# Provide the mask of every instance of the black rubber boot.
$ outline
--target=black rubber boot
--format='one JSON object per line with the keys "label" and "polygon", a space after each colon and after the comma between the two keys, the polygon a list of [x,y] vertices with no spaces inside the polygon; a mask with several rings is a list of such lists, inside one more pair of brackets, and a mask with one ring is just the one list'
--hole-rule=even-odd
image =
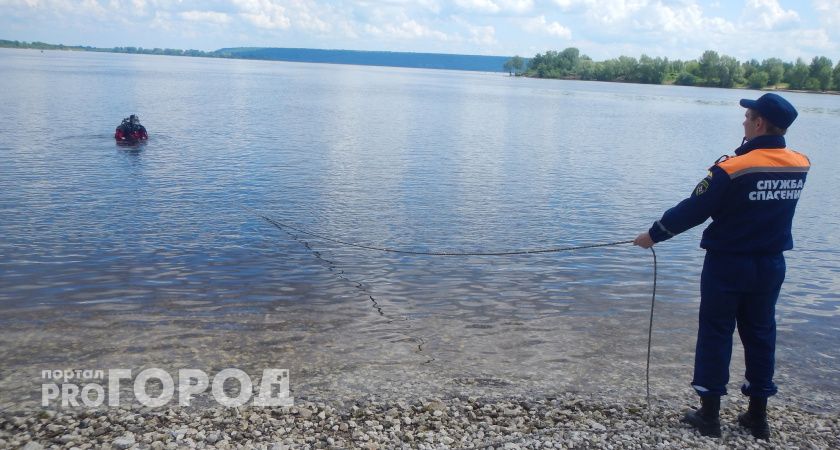
{"label": "black rubber boot", "polygon": [[740,425],[750,430],[753,437],[760,439],[769,440],[770,432],[766,411],[767,403],[767,398],[750,397],[748,409],[746,413],[739,415],[738,421]]}
{"label": "black rubber boot", "polygon": [[686,413],[682,421],[697,429],[701,435],[713,437],[721,437],[721,430],[719,417],[720,405],[720,396],[706,396],[701,398],[701,408],[695,411]]}

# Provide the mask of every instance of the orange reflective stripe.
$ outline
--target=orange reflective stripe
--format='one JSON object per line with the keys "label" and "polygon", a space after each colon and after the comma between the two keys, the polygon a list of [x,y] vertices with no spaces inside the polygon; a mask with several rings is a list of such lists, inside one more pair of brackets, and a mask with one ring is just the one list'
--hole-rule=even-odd
{"label": "orange reflective stripe", "polygon": [[756,149],[746,154],[728,159],[718,164],[731,178],[735,178],[741,175],[758,172],[791,172],[796,173],[807,172],[810,166],[808,158],[804,155],[789,149]]}

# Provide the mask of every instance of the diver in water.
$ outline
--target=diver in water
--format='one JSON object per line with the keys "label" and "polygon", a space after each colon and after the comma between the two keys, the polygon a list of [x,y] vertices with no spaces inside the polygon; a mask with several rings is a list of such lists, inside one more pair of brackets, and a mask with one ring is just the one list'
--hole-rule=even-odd
{"label": "diver in water", "polygon": [[118,141],[131,141],[148,140],[148,135],[144,126],[140,124],[139,117],[133,113],[129,118],[125,118],[120,125],[116,128],[115,135],[115,139]]}

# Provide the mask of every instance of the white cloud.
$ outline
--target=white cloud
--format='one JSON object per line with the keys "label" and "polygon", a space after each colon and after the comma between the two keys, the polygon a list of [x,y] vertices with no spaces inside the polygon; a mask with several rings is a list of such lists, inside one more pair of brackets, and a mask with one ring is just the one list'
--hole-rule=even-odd
{"label": "white cloud", "polygon": [[[495,36],[496,30],[494,26],[490,25],[483,26],[470,23],[461,16],[454,15],[450,17],[455,24],[466,29],[469,35],[467,42],[486,48],[486,47],[494,45],[498,43]],[[461,42],[460,35],[459,35],[452,40]]]}
{"label": "white cloud", "polygon": [[359,10],[382,9],[380,8],[398,9],[402,11],[409,9],[417,8],[422,11],[427,11],[438,15],[442,9],[440,0],[381,0],[377,1],[361,0],[354,0],[349,3],[357,6]]}
{"label": "white cloud", "polygon": [[131,8],[134,13],[140,15],[147,15],[147,0],[131,0]]}
{"label": "white cloud", "polygon": [[173,25],[171,16],[169,13],[161,11],[156,11],[152,20],[149,27],[153,28],[158,29],[166,31],[170,31],[173,29]]}
{"label": "white cloud", "polygon": [[590,18],[608,25],[620,22],[628,18],[649,4],[647,0],[608,0],[604,1],[590,0],[586,0],[589,7],[588,14]]}
{"label": "white cloud", "polygon": [[292,11],[293,21],[294,26],[319,33],[328,33],[333,28],[329,23],[321,19],[318,14],[312,12],[307,3],[297,5],[296,9]]}
{"label": "white cloud", "polygon": [[355,39],[359,37],[358,28],[358,24],[343,17],[331,23],[331,32],[333,36],[326,36],[329,37],[337,37],[345,39]]}
{"label": "white cloud", "polygon": [[441,9],[440,4],[438,0],[407,0],[408,3],[417,5],[435,14],[440,13]]}
{"label": "white cloud", "polygon": [[779,4],[777,0],[747,0],[745,5],[744,14],[748,22],[764,29],[772,29],[780,25],[799,21],[799,16],[797,12],[793,10],[784,10]]}
{"label": "white cloud", "polygon": [[373,25],[367,24],[364,29],[370,34],[379,38],[392,39],[414,39],[429,38],[441,41],[447,41],[451,39],[448,35],[444,33],[421,24],[412,19],[393,24]]}
{"label": "white cloud", "polygon": [[525,20],[523,23],[525,31],[536,32],[565,39],[570,39],[572,34],[571,30],[568,28],[555,21],[549,22],[544,15],[541,15],[536,17]]}
{"label": "white cloud", "polygon": [[469,26],[470,37],[469,42],[482,46],[493,45],[497,43],[495,36],[495,28],[492,26]]}
{"label": "white cloud", "polygon": [[638,28],[655,31],[663,31],[667,33],[701,33],[705,36],[734,33],[738,28],[732,23],[720,17],[706,17],[699,5],[695,3],[689,3],[683,4],[676,8],[657,2],[640,14],[641,19],[637,19],[635,23]]}
{"label": "white cloud", "polygon": [[638,23],[643,24],[643,28],[666,31],[664,32],[691,32],[700,29],[703,24],[703,12],[697,4],[686,5],[678,9],[675,9],[665,5],[657,4],[652,7],[653,13]]}
{"label": "white cloud", "polygon": [[458,6],[465,9],[478,11],[488,13],[497,13],[502,9],[492,0],[456,0],[455,3]]}
{"label": "white cloud", "polygon": [[185,20],[190,22],[209,23],[219,25],[227,24],[231,20],[228,14],[212,11],[197,11],[194,10],[182,12],[178,15]]}
{"label": "white cloud", "polygon": [[802,30],[792,30],[789,39],[798,45],[828,52],[837,52],[839,47],[837,43],[832,41],[825,29],[804,29]]}
{"label": "white cloud", "polygon": [[554,0],[554,3],[560,7],[563,11],[576,10],[583,11],[585,16],[590,20],[600,24],[609,25],[617,23],[626,20],[649,4],[649,0]]}
{"label": "white cloud", "polygon": [[819,14],[821,22],[828,26],[833,28],[833,31],[837,32],[837,27],[840,27],[840,0],[814,0],[814,8]]}
{"label": "white cloud", "polygon": [[533,0],[499,0],[498,2],[503,10],[508,11],[519,14],[530,12],[533,8],[534,4]]}
{"label": "white cloud", "polygon": [[450,35],[442,31],[435,29],[421,21],[420,14],[410,14],[417,12],[403,8],[394,8],[392,4],[387,7],[379,8],[372,8],[369,12],[369,16],[359,23],[359,28],[372,37],[379,38],[382,42],[386,42],[390,39],[407,40],[428,40],[444,42],[451,42],[460,40],[457,35]]}
{"label": "white cloud", "polygon": [[97,17],[103,17],[107,14],[107,10],[98,1],[94,0],[71,1],[69,0],[4,0],[0,2],[0,6],[23,7],[34,9],[38,9],[53,12],[70,12],[81,15],[90,14]]}
{"label": "white cloud", "polygon": [[502,12],[509,12],[519,14],[525,13],[529,11],[533,8],[534,4],[533,0],[455,0],[455,4],[463,9],[476,11],[484,13],[495,14]]}
{"label": "white cloud", "polygon": [[288,29],[292,23],[286,13],[286,8],[278,2],[270,0],[233,0],[233,4],[239,8],[241,17],[259,28],[270,29]]}
{"label": "white cloud", "polygon": [[[760,31],[743,30],[731,36],[727,36],[727,40],[721,42],[720,46],[731,46],[733,41],[741,44],[736,51],[731,54],[743,61],[754,58],[759,60],[769,57],[778,57],[786,61],[794,61],[800,57],[808,61],[814,56],[829,56],[840,52],[840,46],[836,41],[832,41],[825,29],[793,29],[781,34],[770,30]],[[772,49],[772,53],[764,53],[768,48]],[[790,45],[793,41],[794,45]]]}

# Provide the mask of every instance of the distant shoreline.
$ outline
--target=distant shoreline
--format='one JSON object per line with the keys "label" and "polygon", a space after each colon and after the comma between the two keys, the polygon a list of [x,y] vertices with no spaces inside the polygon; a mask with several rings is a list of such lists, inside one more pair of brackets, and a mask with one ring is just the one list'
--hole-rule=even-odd
{"label": "distant shoreline", "polygon": [[830,91],[818,91],[802,90],[783,88],[771,88],[767,87],[758,89],[745,86],[734,86],[730,88],[726,88],[715,86],[683,86],[672,83],[653,84],[647,83],[641,83],[625,81],[583,80],[579,78],[570,77],[566,78],[551,78],[530,76],[525,74],[515,75],[519,77],[540,80],[582,81],[602,83],[619,84],[647,85],[660,86],[670,86],[691,87],[707,89],[722,89],[745,90],[753,90],[771,92],[788,92],[793,93],[816,94],[840,95],[840,91],[828,90]]}
{"label": "distant shoreline", "polygon": [[49,44],[40,42],[27,42],[0,40],[0,48],[9,48],[47,50],[65,50],[113,53],[141,54],[255,60],[341,64],[371,66],[473,71],[503,73],[503,64],[510,57],[498,56],[408,52],[308,49],[304,48],[274,48],[252,47],[223,48],[209,52],[191,49],[187,50],[163,48],[146,49],[141,47],[125,47],[103,48],[84,46],[70,46]]}
{"label": "distant shoreline", "polygon": [[[124,47],[104,48],[78,45],[70,46],[37,42],[13,41],[0,39],[0,48],[44,50],[84,51],[91,52],[159,55],[271,61],[390,67],[504,73],[504,63],[511,58],[504,56],[467,55],[452,54],[374,51],[252,47],[225,48],[208,52],[199,50],[163,49],[159,48],[147,49],[140,47]],[[776,87],[753,88],[740,85],[728,87],[695,85],[687,85],[693,87],[714,87],[724,89],[734,89],[817,94],[840,95],[840,91],[832,90],[825,91]],[[636,81],[584,79],[575,76],[561,77],[542,77],[524,73],[514,75],[534,79],[557,79],[573,81],[594,81],[612,83],[660,85],[681,85],[673,82],[645,83]]]}

